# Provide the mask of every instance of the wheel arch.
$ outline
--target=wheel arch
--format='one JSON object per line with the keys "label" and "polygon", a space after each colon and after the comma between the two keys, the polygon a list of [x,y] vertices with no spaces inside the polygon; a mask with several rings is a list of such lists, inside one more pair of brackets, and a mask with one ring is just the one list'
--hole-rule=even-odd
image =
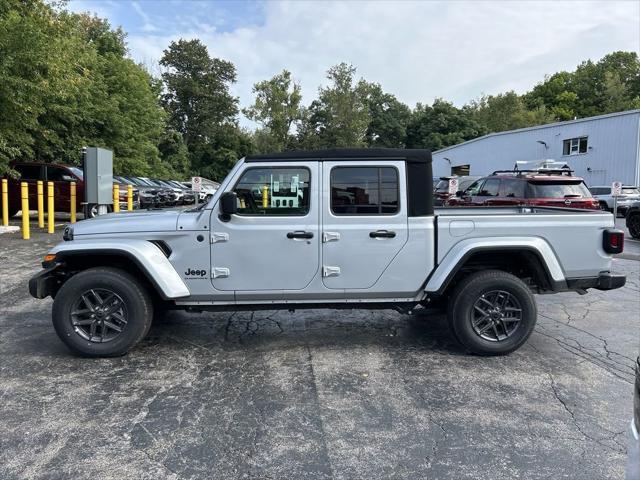
{"label": "wheel arch", "polygon": [[475,245],[473,241],[465,241],[466,245],[455,245],[439,264],[424,290],[429,294],[437,296],[444,295],[450,288],[454,287],[461,278],[470,273],[488,269],[497,269],[511,273],[521,279],[528,279],[530,287],[538,292],[567,290],[567,285],[563,272],[555,254],[544,240],[538,238],[525,241],[512,242],[504,239],[488,239]]}
{"label": "wheel arch", "polygon": [[103,266],[116,267],[128,272],[140,280],[156,295],[164,300],[186,297],[190,295],[189,290],[168,259],[167,254],[161,247],[151,242],[140,240],[134,240],[122,245],[104,244],[94,244],[90,241],[75,241],[61,244],[49,253],[55,254],[55,263],[61,264],[66,274],[73,274],[89,268]]}

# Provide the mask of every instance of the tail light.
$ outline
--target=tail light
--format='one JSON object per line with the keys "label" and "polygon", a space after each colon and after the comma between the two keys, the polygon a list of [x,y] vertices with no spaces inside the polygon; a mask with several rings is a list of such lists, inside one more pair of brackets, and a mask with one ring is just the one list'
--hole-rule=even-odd
{"label": "tail light", "polygon": [[603,242],[603,248],[605,252],[613,254],[617,254],[622,252],[624,247],[624,232],[620,230],[616,229],[608,229],[604,231]]}

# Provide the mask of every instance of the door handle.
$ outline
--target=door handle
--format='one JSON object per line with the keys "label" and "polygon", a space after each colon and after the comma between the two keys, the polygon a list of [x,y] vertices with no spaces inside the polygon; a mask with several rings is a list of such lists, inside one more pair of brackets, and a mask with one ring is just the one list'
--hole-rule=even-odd
{"label": "door handle", "polygon": [[396,235],[395,231],[379,230],[378,231],[370,232],[369,234],[370,238],[394,238]]}
{"label": "door handle", "polygon": [[310,239],[314,236],[313,232],[299,231],[295,231],[293,232],[288,232],[286,236],[287,236],[288,239]]}

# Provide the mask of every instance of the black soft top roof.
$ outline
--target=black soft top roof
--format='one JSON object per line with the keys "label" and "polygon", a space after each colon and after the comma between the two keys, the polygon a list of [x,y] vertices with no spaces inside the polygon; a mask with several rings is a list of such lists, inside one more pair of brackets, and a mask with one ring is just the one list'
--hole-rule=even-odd
{"label": "black soft top roof", "polygon": [[332,161],[339,160],[369,160],[374,158],[401,159],[413,163],[431,163],[431,151],[424,149],[402,149],[380,148],[335,148],[331,149],[300,151],[290,151],[258,155],[253,155],[245,157],[245,162],[284,161],[293,161],[309,159],[318,160],[328,160]]}
{"label": "black soft top roof", "polygon": [[423,149],[349,148],[338,148],[334,149],[303,151],[292,151],[262,155],[245,156],[245,162],[249,163],[256,162],[314,160],[343,161],[382,159],[404,160],[406,164],[408,207],[408,215],[411,217],[433,215],[433,191],[432,162],[431,151]]}

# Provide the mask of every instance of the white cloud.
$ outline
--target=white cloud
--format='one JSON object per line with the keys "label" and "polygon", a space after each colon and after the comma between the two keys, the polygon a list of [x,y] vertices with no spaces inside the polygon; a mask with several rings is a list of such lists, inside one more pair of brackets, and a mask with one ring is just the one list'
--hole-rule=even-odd
{"label": "white cloud", "polygon": [[259,25],[240,26],[230,31],[215,30],[216,19],[203,14],[201,28],[194,22],[189,30],[168,34],[130,34],[129,43],[132,54],[137,60],[154,64],[170,41],[179,38],[200,38],[209,48],[211,54],[232,61],[238,69],[238,84],[233,88],[244,106],[251,102],[251,86],[287,67],[301,82],[306,103],[316,96],[318,84],[323,83],[327,68],[341,61],[351,62],[367,80],[380,82],[385,89],[411,105],[443,97],[460,105],[484,93],[496,93],[510,89],[520,92],[526,91],[548,74],[564,69],[573,69],[582,59],[597,59],[614,50],[640,50],[640,2],[519,1],[395,2],[271,2],[264,3],[264,21]]}
{"label": "white cloud", "polygon": [[149,16],[137,1],[133,1],[132,6],[135,11],[140,17],[143,23],[141,28],[145,32],[153,32],[158,30],[156,26],[152,23]]}

